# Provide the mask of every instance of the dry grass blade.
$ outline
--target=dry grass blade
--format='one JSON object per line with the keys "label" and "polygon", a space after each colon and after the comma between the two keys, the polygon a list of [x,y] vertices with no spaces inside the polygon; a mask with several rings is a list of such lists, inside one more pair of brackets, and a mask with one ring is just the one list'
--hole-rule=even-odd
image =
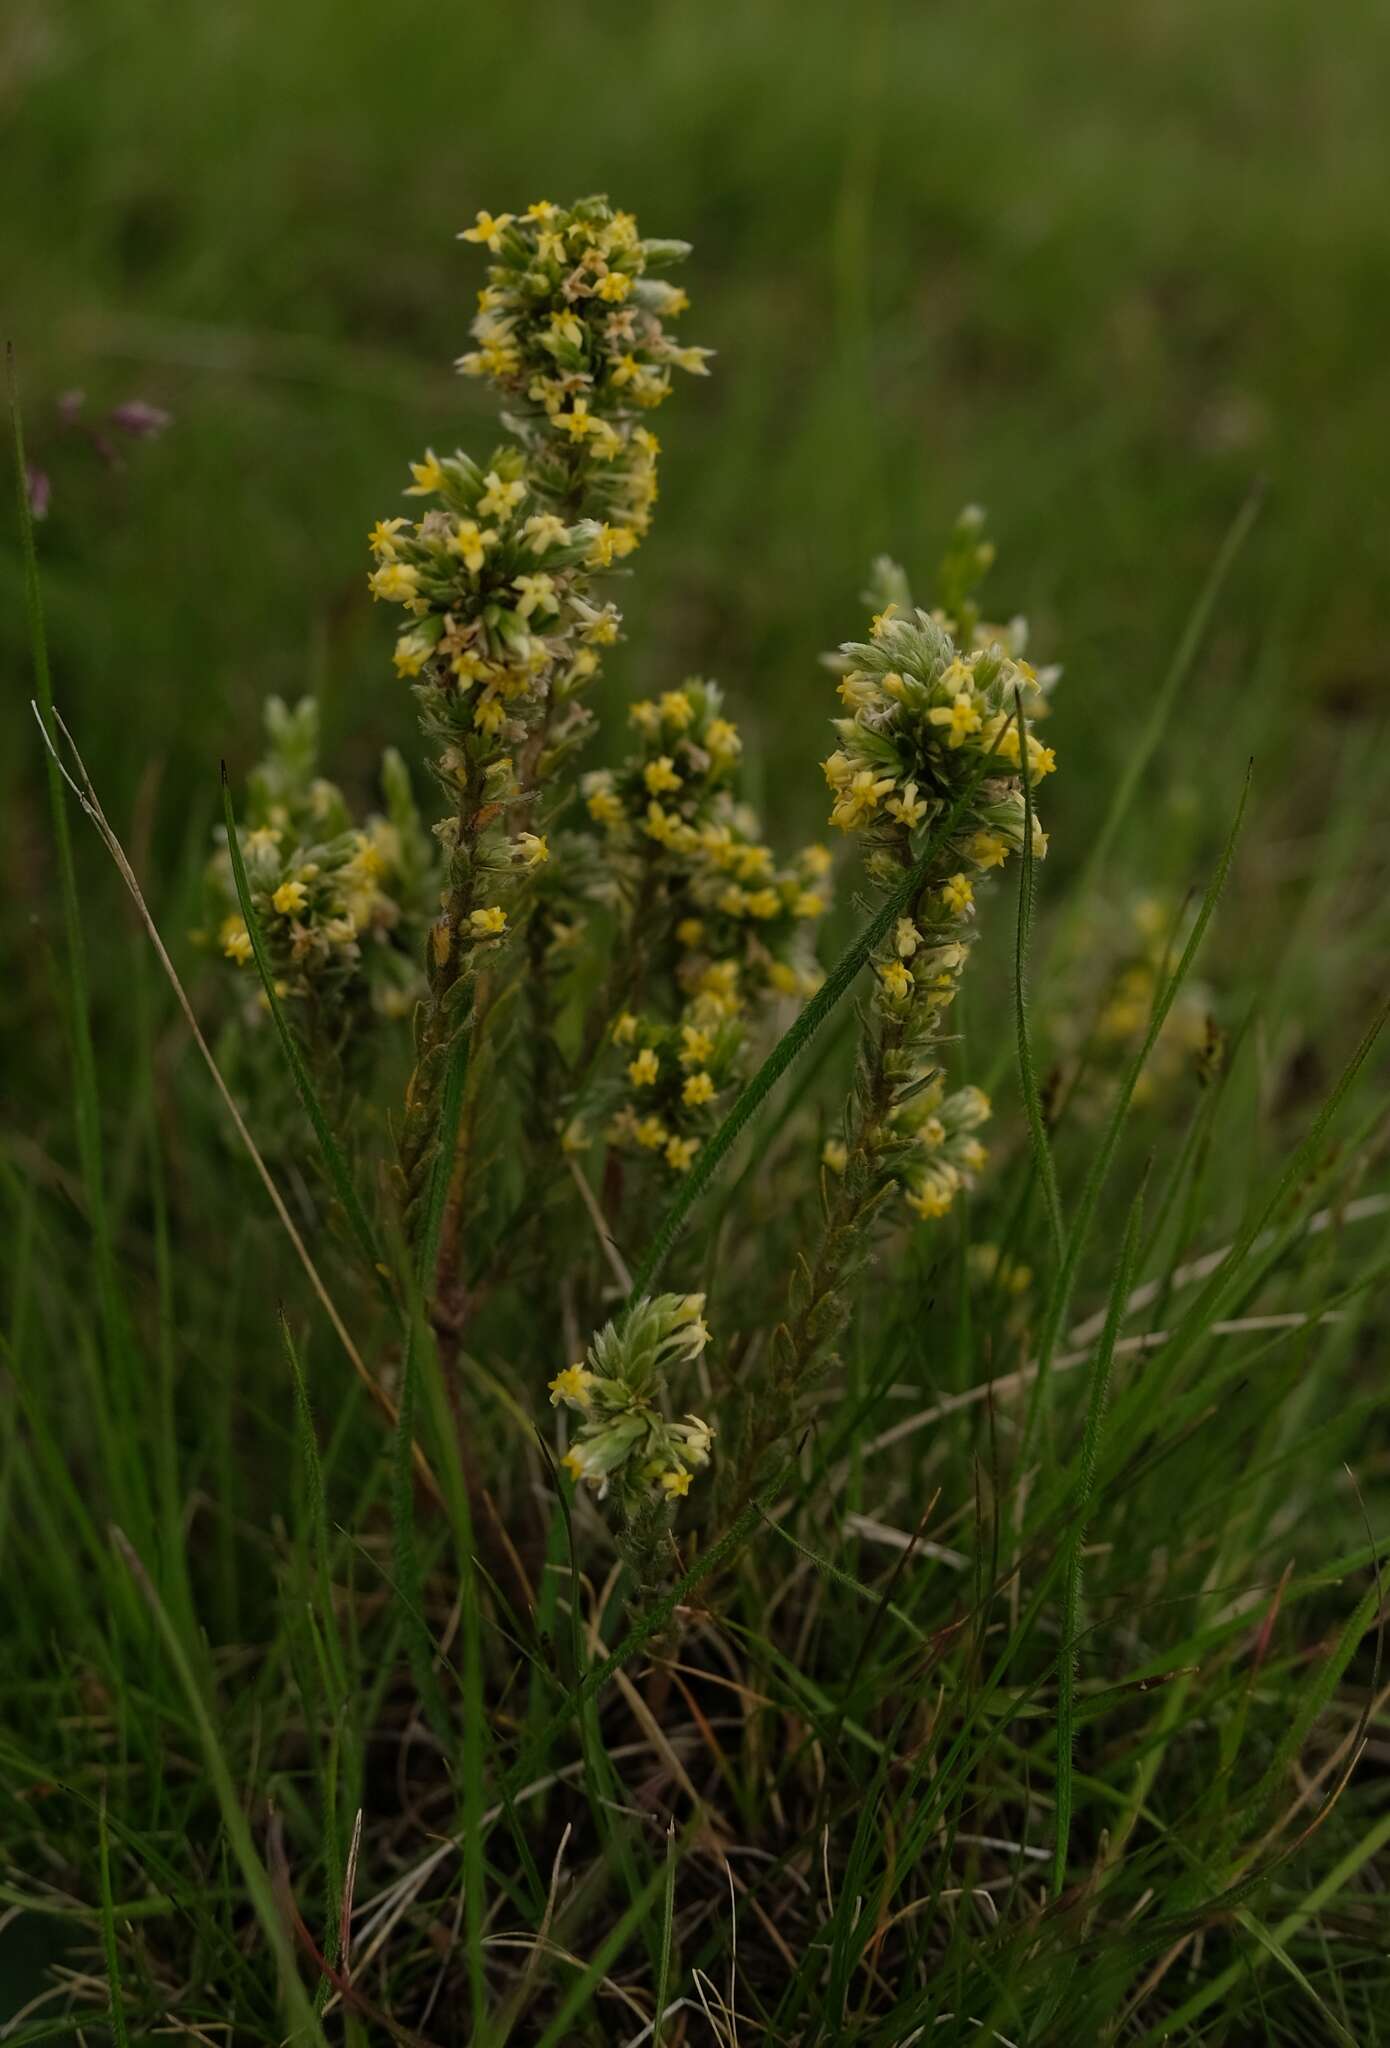
{"label": "dry grass blade", "polygon": [[[397,1405],[368,1368],[326,1286],[207,1043],[177,971],[169,955],[120,840],[107,819],[74,738],[56,709],[53,715],[80,777],[80,782],[68,770],[36,704],[31,705],[45,745],[107,849],[136,908],[200,1054],[285,1233],[359,1380],[382,1413],[394,1425],[398,1419]],[[413,1450],[420,1479],[437,1501],[440,1497],[437,1483],[418,1442]]]}

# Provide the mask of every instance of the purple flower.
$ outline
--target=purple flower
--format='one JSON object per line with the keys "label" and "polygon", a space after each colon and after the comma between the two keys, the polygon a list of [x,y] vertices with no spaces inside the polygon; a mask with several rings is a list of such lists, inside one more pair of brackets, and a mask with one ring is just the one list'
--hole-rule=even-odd
{"label": "purple flower", "polygon": [[136,439],[152,439],[158,437],[171,422],[172,414],[139,398],[129,400],[113,408],[107,416],[109,423]]}

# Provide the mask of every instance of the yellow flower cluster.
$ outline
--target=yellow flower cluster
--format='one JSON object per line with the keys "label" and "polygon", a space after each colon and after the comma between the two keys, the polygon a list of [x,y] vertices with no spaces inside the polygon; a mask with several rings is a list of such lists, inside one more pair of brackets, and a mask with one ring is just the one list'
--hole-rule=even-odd
{"label": "yellow flower cluster", "polygon": [[580,701],[621,629],[618,608],[596,594],[595,579],[622,565],[648,528],[655,499],[658,444],[645,418],[669,393],[672,369],[704,373],[708,352],[675,344],[662,321],[684,307],[684,294],[650,273],[686,254],[686,245],[640,238],[633,218],[592,197],[566,210],[540,200],[520,215],[482,213],[463,237],[492,255],[472,332],[479,345],[458,361],[462,373],[490,378],[505,401],[504,423],[514,438],[481,465],[462,452],[440,457],[431,449],[413,465],[406,495],[431,501],[420,519],[385,518],[371,530],[371,594],[407,614],[394,651],[397,671],[412,680],[427,737],[437,745],[436,774],[454,799],[455,821],[445,837],[449,892],[433,945],[434,986],[447,989],[460,965],[456,950],[481,936],[471,911],[488,905],[497,875],[510,869],[514,885],[502,902],[516,925],[525,870],[537,864],[511,835],[529,816],[561,760],[583,743],[593,720]]}
{"label": "yellow flower cluster", "polygon": [[595,771],[580,782],[588,813],[601,832],[606,865],[632,902],[646,903],[655,934],[657,1004],[616,1018],[611,1036],[621,1055],[621,1099],[608,1129],[610,1143],[659,1159],[673,1174],[688,1172],[704,1139],[717,1124],[743,1068],[751,1006],[781,997],[804,999],[820,985],[813,944],[815,925],[827,908],[830,855],[822,846],[807,847],[789,863],[779,863],[750,807],[738,800],[735,784],[742,744],[714,683],[693,677],[679,688],[630,707],[637,745],[620,769]]}
{"label": "yellow flower cluster", "polygon": [[617,640],[620,622],[616,607],[593,600],[589,565],[599,524],[586,516],[564,521],[533,486],[521,447],[498,450],[485,470],[460,451],[442,459],[431,451],[412,467],[411,493],[436,501],[417,523],[400,518],[379,522],[368,537],[377,565],[367,580],[374,598],[402,605],[410,621],[396,642],[395,668],[416,682],[427,731],[446,744],[445,779],[454,780],[520,746],[551,703],[584,687],[598,671],[601,649]]}
{"label": "yellow flower cluster", "polygon": [[561,512],[583,509],[600,523],[590,548],[594,566],[605,567],[629,554],[647,528],[655,499],[658,443],[642,419],[669,396],[672,369],[706,375],[710,350],[679,345],[663,324],[687,309],[687,294],[653,274],[686,257],[686,243],[640,237],[634,217],[593,196],[564,209],[542,199],[516,217],[482,215],[463,238],[486,246],[494,257],[473,326],[477,346],[457,363],[463,374],[490,378],[505,398],[510,417],[525,441],[535,482]]}
{"label": "yellow flower cluster", "polygon": [[[355,826],[340,789],[317,774],[318,719],[315,701],[305,698],[292,710],[274,697],[265,706],[270,751],[251,775],[239,838],[253,904],[282,997],[313,1002],[320,1012],[365,999],[380,1015],[407,1015],[424,986],[417,963],[418,941],[437,868],[436,850],[419,822],[404,763],[391,751],[382,765],[388,814]],[[239,967],[252,962],[252,941],[238,901],[226,840],[209,865],[205,886],[209,931],[201,936]]]}
{"label": "yellow flower cluster", "polygon": [[[902,571],[887,561],[876,565],[879,606],[866,641],[847,643],[831,660],[845,714],[833,721],[839,743],[824,764],[834,827],[861,836],[871,879],[890,887],[917,861],[934,827],[963,796],[967,801],[915,899],[873,962],[883,1072],[888,1091],[888,1127],[880,1136],[883,1154],[915,1214],[940,1217],[984,1162],[986,1152],[974,1134],[989,1106],[975,1088],[945,1094],[937,1062],[944,1021],[967,962],[980,883],[1024,845],[1027,828],[1022,779],[1025,749],[1030,784],[1036,786],[1055,768],[1055,757],[1033,731],[1054,676],[1038,673],[1023,657],[1023,622],[1002,630],[980,625],[972,589],[994,556],[980,536],[981,513],[970,507],[959,522],[941,574],[952,609],[914,609]],[[1034,814],[1031,851],[1041,857],[1047,842]]]}

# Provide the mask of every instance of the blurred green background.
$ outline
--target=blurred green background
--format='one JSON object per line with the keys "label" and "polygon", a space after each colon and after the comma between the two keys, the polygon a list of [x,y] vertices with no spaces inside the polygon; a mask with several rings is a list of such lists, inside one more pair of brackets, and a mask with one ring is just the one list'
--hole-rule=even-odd
{"label": "blurred green background", "polygon": [[[1390,14],[1379,0],[1189,0],[832,4],[816,0],[501,7],[231,0],[200,7],[99,0],[11,0],[0,29],[1,267],[34,458],[51,475],[52,506],[40,532],[59,703],[180,947],[224,755],[236,774],[256,755],[263,695],[322,690],[330,772],[361,787],[385,738],[409,741],[412,709],[365,591],[365,528],[395,509],[411,453],[491,441],[488,395],[454,377],[482,264],[454,235],[476,211],[605,188],[653,231],[694,241],[684,335],[720,351],[711,382],[685,386],[663,416],[664,503],[625,604],[631,633],[607,684],[614,698],[702,669],[725,682],[774,825],[817,828],[828,691],[817,653],[857,627],[866,562],[883,547],[925,573],[959,504],[984,502],[1000,547],[990,602],[1032,615],[1037,652],[1067,665],[1054,731],[1063,771],[1047,791],[1056,887],[1081,858],[1201,579],[1253,479],[1268,481],[1268,503],[1117,857],[1138,880],[1186,879],[1225,829],[1247,754],[1258,757],[1252,859],[1308,868],[1300,850],[1331,813],[1385,839],[1371,750],[1383,740],[1390,302]],[[15,554],[0,557],[6,685],[0,795],[9,973],[0,998],[18,1065],[62,1093],[43,944],[55,910]],[[128,948],[115,879],[85,830],[79,844],[105,1043],[120,1038]],[[70,388],[87,393],[85,417],[133,396],[167,409],[175,424],[113,471],[55,412]]]}

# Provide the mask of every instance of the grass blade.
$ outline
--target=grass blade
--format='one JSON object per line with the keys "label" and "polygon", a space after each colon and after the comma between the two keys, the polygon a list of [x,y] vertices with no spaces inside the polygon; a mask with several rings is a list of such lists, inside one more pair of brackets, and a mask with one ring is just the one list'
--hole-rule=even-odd
{"label": "grass blade", "polygon": [[141,1560],[121,1530],[113,1525],[110,1538],[150,1609],[170,1663],[188,1703],[229,1844],[245,1885],[247,1897],[280,1972],[284,2007],[301,2038],[322,2044],[324,2035],[298,1972],[294,1949],[275,1900],[268,1873],[259,1855],[210,1712],[181,1640]]}
{"label": "grass blade", "polygon": [[1065,1885],[1074,1782],[1073,1746],[1076,1708],[1076,1658],[1082,1586],[1082,1553],[1089,1510],[1094,1493],[1107,1398],[1115,1348],[1133,1278],[1142,1228],[1142,1192],[1132,1205],[1113,1282],[1104,1326],[1091,1372],[1072,1526],[1067,1536],[1059,1658],[1057,1720],[1056,1827],[1053,1860],[1053,1898],[1060,1897]]}
{"label": "grass blade", "polygon": [[396,1437],[393,1512],[398,1574],[411,1611],[407,1621],[413,1671],[441,1740],[451,1749],[455,1734],[434,1669],[434,1649],[424,1617],[424,1579],[415,1538],[412,1445],[414,1414],[422,1381],[437,1441],[440,1489],[453,1533],[459,1576],[463,1730],[461,1812],[465,1892],[464,1903],[474,2042],[482,2048],[486,2025],[486,1989],[482,1937],[484,1920],[483,1775],[485,1728],[481,1666],[481,1618],[468,1491],[460,1469],[456,1431],[426,1315],[426,1293],[436,1269],[468,1071],[470,1035],[466,1027],[457,1033],[448,1055],[436,1143],[425,1200],[402,1373],[401,1418]]}
{"label": "grass blade", "polygon": [[1237,809],[1216,869],[1210,881],[1181,958],[1153,1008],[1145,1036],[1128,1069],[1106,1129],[1090,1167],[1060,1273],[1053,1284],[1039,1345],[1038,1362],[1019,1453],[1021,1467],[1028,1463],[1049,1379],[1050,1364],[1068,1314],[1080,1261],[1100,1197],[1111,1168],[1136,1085],[1181,986],[1198,951],[1229,872],[1251,789],[1252,767],[1247,774]]}
{"label": "grass blade", "polygon": [[673,1934],[676,1845],[674,1822],[669,1822],[666,1837],[662,1918],[659,1947],[660,1963],[657,1981],[652,2033],[652,2048],[661,2048],[663,2020],[668,1999]]}
{"label": "grass blade", "polygon": [[1015,709],[1020,743],[1019,762],[1025,813],[1025,829],[1019,880],[1015,968],[1015,1001],[1016,1035],[1021,1087],[1043,1199],[1052,1237],[1054,1254],[1059,1266],[1064,1258],[1066,1235],[1058,1184],[1037,1081],[1028,1023],[1026,967],[1031,931],[1035,882],[1034,831],[1031,778],[1020,694],[1016,692]]}
{"label": "grass blade", "polygon": [[110,2025],[116,2048],[128,2048],[129,2036],[126,2025],[120,1966],[116,1938],[114,1904],[111,1881],[109,1834],[104,1792],[99,1811],[99,1850],[103,1943],[108,1980]]}

